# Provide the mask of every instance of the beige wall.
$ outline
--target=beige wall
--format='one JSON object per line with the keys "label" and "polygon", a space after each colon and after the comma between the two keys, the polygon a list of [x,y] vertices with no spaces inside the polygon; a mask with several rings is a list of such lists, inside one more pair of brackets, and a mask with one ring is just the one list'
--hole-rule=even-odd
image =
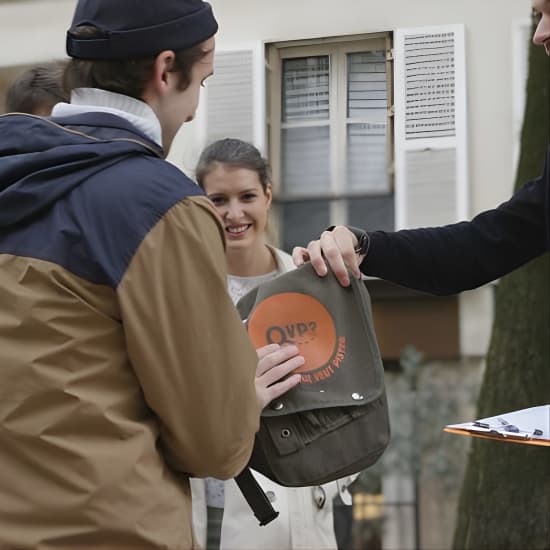
{"label": "beige wall", "polygon": [[[466,27],[468,116],[468,143],[470,167],[470,211],[472,215],[506,198],[512,189],[514,148],[513,131],[514,82],[513,65],[514,51],[513,24],[529,16],[530,0],[396,0],[390,2],[379,0],[271,0],[210,0],[221,25],[217,43],[222,50],[237,46],[244,42],[285,40],[391,30],[399,28],[443,24],[464,23]],[[65,36],[76,0],[19,0],[0,3],[0,67],[27,64],[63,57]]]}
{"label": "beige wall", "polygon": [[468,118],[468,148],[470,168],[470,211],[472,215],[507,198],[511,191],[513,180],[513,51],[513,22],[526,19],[530,12],[530,0],[403,0],[399,1],[365,0],[276,0],[211,0],[221,25],[218,40],[220,47],[236,47],[244,41],[262,40],[273,41],[394,30],[398,28],[461,23],[466,25]]}
{"label": "beige wall", "polygon": [[0,67],[5,66],[29,64],[61,58],[65,57],[65,39],[66,31],[70,24],[73,10],[76,4],[76,0],[19,0],[0,3]]}

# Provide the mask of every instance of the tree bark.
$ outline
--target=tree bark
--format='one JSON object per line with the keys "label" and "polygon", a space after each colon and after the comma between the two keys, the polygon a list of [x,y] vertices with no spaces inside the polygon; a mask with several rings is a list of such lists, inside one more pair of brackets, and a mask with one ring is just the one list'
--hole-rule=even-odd
{"label": "tree bark", "polygon": [[[550,549],[550,448],[474,439],[462,488],[453,545],[456,550],[529,550]],[[550,255],[546,254],[502,279],[498,284],[492,337],[478,403],[477,417],[481,418],[519,409],[550,403]],[[541,174],[545,152],[550,140],[550,60],[541,47],[530,46],[529,71],[516,188]]]}

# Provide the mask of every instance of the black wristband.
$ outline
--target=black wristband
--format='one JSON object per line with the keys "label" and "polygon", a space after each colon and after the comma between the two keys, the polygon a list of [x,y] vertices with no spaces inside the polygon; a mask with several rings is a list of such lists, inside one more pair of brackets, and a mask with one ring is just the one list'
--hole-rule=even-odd
{"label": "black wristband", "polygon": [[[351,226],[345,226],[357,239],[357,244],[354,249],[355,252],[360,255],[366,255],[368,252],[370,244],[370,238],[367,232],[361,229]],[[336,226],[332,225],[325,230],[332,231]]]}

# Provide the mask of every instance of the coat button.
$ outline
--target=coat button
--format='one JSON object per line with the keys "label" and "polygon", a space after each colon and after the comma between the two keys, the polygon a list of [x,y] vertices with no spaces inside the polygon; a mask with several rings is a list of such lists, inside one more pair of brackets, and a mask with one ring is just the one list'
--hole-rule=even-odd
{"label": "coat button", "polygon": [[272,503],[276,501],[276,496],[274,492],[272,491],[268,491],[265,493],[269,501]]}

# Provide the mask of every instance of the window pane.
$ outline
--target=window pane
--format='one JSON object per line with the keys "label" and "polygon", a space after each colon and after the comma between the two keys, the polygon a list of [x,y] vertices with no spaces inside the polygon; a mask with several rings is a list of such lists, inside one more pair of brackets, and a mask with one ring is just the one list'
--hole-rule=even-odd
{"label": "window pane", "polygon": [[348,201],[348,225],[370,230],[378,230],[393,231],[395,226],[394,219],[394,200],[393,195],[359,198]]}
{"label": "window pane", "polygon": [[304,246],[311,240],[318,238],[322,231],[330,225],[329,219],[330,213],[330,204],[328,200],[310,200],[306,201],[286,202],[277,206],[281,214],[279,218],[282,222],[282,248],[290,253],[294,246]]}
{"label": "window pane", "polygon": [[347,116],[357,121],[347,125],[347,188],[354,191],[385,192],[389,190],[389,180],[387,172],[387,84],[385,51],[351,53],[347,55]]}
{"label": "window pane", "polygon": [[283,60],[282,98],[283,122],[311,120],[323,120],[329,118],[329,56],[324,56],[309,57]]}
{"label": "window pane", "polygon": [[386,131],[387,127],[385,123],[356,123],[347,125],[347,181],[348,189],[352,190],[372,192],[389,192],[389,182],[387,166],[387,142]]}
{"label": "window pane", "polygon": [[290,128],[282,130],[282,186],[284,195],[309,194],[315,194],[329,189],[330,181],[329,147],[330,137],[328,125],[318,127]]}
{"label": "window pane", "polygon": [[347,113],[348,118],[359,118],[381,123],[386,120],[387,102],[387,84],[385,52],[381,51],[353,53],[347,55],[348,80]]}

